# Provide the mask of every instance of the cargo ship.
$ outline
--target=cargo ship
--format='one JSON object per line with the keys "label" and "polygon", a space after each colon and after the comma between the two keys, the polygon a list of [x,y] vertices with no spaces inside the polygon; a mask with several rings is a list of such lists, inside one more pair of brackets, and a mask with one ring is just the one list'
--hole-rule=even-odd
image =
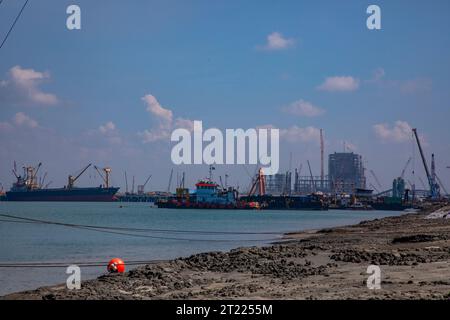
{"label": "cargo ship", "polygon": [[43,181],[37,182],[37,176],[41,163],[36,168],[31,166],[25,167],[23,175],[18,175],[15,167],[13,172],[17,180],[13,185],[10,191],[6,192],[6,201],[62,201],[93,202],[107,202],[115,200],[115,194],[119,191],[119,187],[109,187],[109,177],[111,169],[107,167],[100,170],[97,166],[94,167],[102,178],[105,184],[95,187],[77,187],[74,185],[76,181],[91,165],[86,166],[76,177],[69,175],[67,185],[61,188],[51,188],[43,187]]}

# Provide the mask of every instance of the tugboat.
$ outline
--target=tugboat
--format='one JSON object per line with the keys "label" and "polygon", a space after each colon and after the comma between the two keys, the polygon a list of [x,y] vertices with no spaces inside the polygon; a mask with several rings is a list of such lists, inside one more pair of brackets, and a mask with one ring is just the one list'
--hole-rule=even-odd
{"label": "tugboat", "polygon": [[42,164],[40,162],[36,168],[31,166],[24,167],[24,171],[23,175],[18,175],[15,165],[13,172],[17,180],[13,185],[10,191],[6,192],[6,201],[76,201],[80,202],[89,201],[102,202],[113,201],[115,195],[119,189],[118,187],[109,187],[109,177],[111,169],[107,167],[102,169],[103,175],[98,167],[94,166],[97,171],[104,181],[104,185],[97,187],[75,187],[75,182],[92,164],[87,165],[76,177],[69,175],[68,180],[68,184],[62,188],[47,188],[48,184],[43,187],[43,181],[37,182],[37,174]]}
{"label": "tugboat", "polygon": [[259,203],[255,202],[248,202],[240,200],[238,191],[232,187],[222,187],[213,181],[211,171],[214,168],[210,167],[210,174],[209,178],[200,180],[195,184],[196,190],[192,193],[190,193],[188,188],[184,188],[184,176],[183,176],[181,185],[176,191],[176,195],[165,199],[159,199],[156,203],[158,208],[191,209],[260,209]]}

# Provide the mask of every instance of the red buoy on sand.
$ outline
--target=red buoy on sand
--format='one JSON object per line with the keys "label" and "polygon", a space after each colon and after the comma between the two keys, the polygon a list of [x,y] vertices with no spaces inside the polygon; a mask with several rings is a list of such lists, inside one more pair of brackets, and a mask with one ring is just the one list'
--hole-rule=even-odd
{"label": "red buoy on sand", "polygon": [[111,273],[124,273],[125,271],[125,264],[123,260],[119,258],[114,258],[108,263],[107,270]]}

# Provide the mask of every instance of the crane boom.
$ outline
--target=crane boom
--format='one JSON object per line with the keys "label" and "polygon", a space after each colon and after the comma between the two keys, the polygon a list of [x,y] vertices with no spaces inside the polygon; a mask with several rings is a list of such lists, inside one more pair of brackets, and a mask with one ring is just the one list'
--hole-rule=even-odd
{"label": "crane boom", "polygon": [[40,168],[42,165],[42,163],[40,162],[37,167],[35,171],[33,176],[32,177],[32,181],[34,181]]}
{"label": "crane boom", "polygon": [[448,193],[445,187],[439,177],[440,176],[436,176],[436,178],[438,181],[442,189],[444,190],[445,194],[449,194]]}
{"label": "crane boom", "polygon": [[168,184],[167,192],[169,193],[170,191],[172,181],[173,175],[173,169],[172,167],[171,171]]}
{"label": "crane boom", "polygon": [[382,188],[382,186],[374,171],[372,170],[370,170],[371,175],[374,177],[375,181],[379,187],[380,188]]}
{"label": "crane boom", "polygon": [[71,175],[69,175],[68,180],[68,188],[72,188],[73,187],[76,180],[91,166],[91,163],[84,168],[82,170],[76,177],[74,177]]}
{"label": "crane boom", "polygon": [[151,173],[145,182],[144,182],[143,187],[144,189],[146,185],[152,176]]}
{"label": "crane boom", "polygon": [[311,180],[312,185],[313,189],[313,192],[317,191],[316,190],[315,182],[314,179],[311,168],[309,160],[307,160],[307,162],[309,169]]}
{"label": "crane boom", "polygon": [[409,165],[412,159],[412,157],[409,157],[409,158],[406,163],[401,173],[401,176],[399,176],[403,179],[407,168]]}
{"label": "crane boom", "polygon": [[434,199],[438,197],[439,196],[436,184],[434,180],[434,178],[430,173],[430,171],[424,154],[416,128],[413,128],[412,130],[415,137],[424,167],[428,181],[430,189],[431,197]]}

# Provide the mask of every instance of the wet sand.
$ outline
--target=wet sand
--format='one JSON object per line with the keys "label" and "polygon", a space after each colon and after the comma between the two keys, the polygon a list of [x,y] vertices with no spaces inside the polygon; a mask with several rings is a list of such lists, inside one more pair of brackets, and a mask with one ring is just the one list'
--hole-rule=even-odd
{"label": "wet sand", "polygon": [[[424,219],[428,214],[437,210],[440,206],[434,206],[417,213],[362,222],[356,225],[286,234],[286,241],[265,247],[253,247],[239,248],[226,252],[208,252],[139,267],[124,274],[112,274],[82,282],[81,290],[68,290],[64,284],[6,295],[1,299],[450,299],[450,218]],[[367,289],[368,265],[378,265],[381,270],[381,289]],[[450,211],[450,205],[442,210]]]}

